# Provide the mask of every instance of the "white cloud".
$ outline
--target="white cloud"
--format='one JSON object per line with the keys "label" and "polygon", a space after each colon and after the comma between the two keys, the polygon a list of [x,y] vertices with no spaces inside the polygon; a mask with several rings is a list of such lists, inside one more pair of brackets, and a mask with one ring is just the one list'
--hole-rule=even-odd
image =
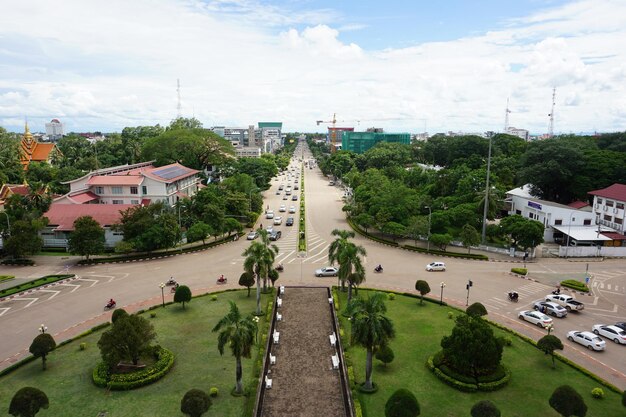
{"label": "white cloud", "polygon": [[340,40],[342,31],[362,29],[358,24],[335,29],[341,17],[333,10],[315,9],[299,13],[256,1],[139,0],[102,2],[81,0],[48,1],[29,0],[6,7],[0,17],[0,126],[20,130],[27,115],[35,130],[43,130],[43,123],[54,117],[62,118],[70,130],[120,130],[125,126],[166,123],[176,115],[176,79],[180,77],[184,115],[197,117],[206,125],[246,125],[265,120],[282,120],[287,130],[321,131],[314,120],[336,118],[359,127],[377,125],[392,131],[420,131],[427,125],[429,131],[460,130],[477,131],[502,129],[507,96],[511,98],[510,124],[541,134],[546,129],[553,85],[557,87],[556,131],[625,130],[626,24],[626,2],[615,0],[583,0],[509,22],[505,28],[448,42],[429,42],[405,48],[374,50]]}

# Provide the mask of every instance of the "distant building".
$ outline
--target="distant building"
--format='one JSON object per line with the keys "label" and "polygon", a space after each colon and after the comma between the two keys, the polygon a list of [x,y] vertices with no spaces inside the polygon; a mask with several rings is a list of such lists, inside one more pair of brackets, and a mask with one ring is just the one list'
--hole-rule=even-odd
{"label": "distant building", "polygon": [[279,149],[282,145],[281,140],[282,122],[258,122],[258,128],[260,132],[260,144],[258,141],[256,145],[261,147],[263,153],[271,153],[275,150]]}
{"label": "distant building", "polygon": [[410,133],[386,133],[362,132],[344,131],[342,134],[341,144],[343,150],[348,150],[357,153],[363,153],[365,152],[380,142],[399,143],[409,145],[410,143]]}
{"label": "distant building", "polygon": [[513,127],[508,127],[505,133],[522,138],[526,141],[529,141],[529,131],[525,129],[520,129]]}
{"label": "distant building", "polygon": [[150,161],[136,164],[101,169],[65,183],[70,185],[70,192],[54,200],[54,203],[69,204],[79,204],[146,205],[152,202],[162,201],[173,207],[179,198],[192,197],[200,187],[199,171],[189,168],[177,163],[159,167],[154,167]]}
{"label": "distant building", "polygon": [[257,158],[261,157],[261,149],[258,147],[236,147],[235,150],[237,158],[248,157],[253,158]]}
{"label": "distant building", "polygon": [[606,188],[587,193],[594,196],[593,208],[596,219],[596,223],[615,229],[619,233],[624,234],[624,226],[626,195],[626,185],[616,183]]}
{"label": "distant building", "polygon": [[[354,127],[328,127],[327,142],[331,151],[343,149],[342,142],[342,138],[343,132],[354,132]],[[333,149],[333,145],[334,145],[336,149]]]}
{"label": "distant building", "polygon": [[[4,206],[8,198],[15,194],[25,196],[29,195],[29,189],[28,185],[22,184],[3,184],[0,188],[0,211],[4,211]],[[0,221],[4,221],[1,218]]]}
{"label": "distant building", "polygon": [[52,164],[55,159],[61,156],[61,153],[56,144],[50,143],[42,143],[37,141],[30,132],[27,122],[25,125],[25,131],[20,146],[21,155],[20,156],[20,161],[26,171],[31,162],[44,162]]}
{"label": "distant building", "polygon": [[57,141],[62,138],[65,133],[64,130],[64,124],[57,119],[52,119],[50,122],[45,124],[46,134],[50,141]]}

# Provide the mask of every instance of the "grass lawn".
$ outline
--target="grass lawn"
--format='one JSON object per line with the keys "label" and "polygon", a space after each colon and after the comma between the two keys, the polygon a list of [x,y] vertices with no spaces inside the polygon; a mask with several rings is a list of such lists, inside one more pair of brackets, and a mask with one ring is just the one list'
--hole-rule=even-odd
{"label": "grass lawn", "polygon": [[[414,393],[421,406],[421,417],[468,417],[473,404],[484,399],[493,401],[505,417],[559,417],[558,413],[549,406],[548,401],[555,387],[568,383],[582,395],[588,407],[587,417],[626,416],[626,410],[621,404],[621,396],[603,387],[605,398],[601,400],[592,398],[590,390],[601,385],[557,359],[556,369],[552,369],[550,357],[524,341],[494,327],[495,335],[505,335],[513,338],[513,346],[505,347],[503,353],[503,362],[512,372],[511,380],[505,388],[495,392],[463,393],[452,388],[435,377],[425,366],[428,357],[440,350],[440,342],[443,336],[450,334],[455,320],[447,318],[449,310],[459,314],[457,310],[427,302],[421,307],[418,299],[397,295],[395,300],[387,300],[387,316],[394,322],[396,337],[390,345],[395,354],[395,360],[386,366],[374,358],[373,381],[380,389],[374,394],[356,393],[363,407],[365,417],[384,416],[384,406],[391,394],[402,387]],[[365,375],[365,349],[352,345],[347,351],[353,363],[356,382],[363,383]],[[347,293],[340,293],[340,306],[343,311],[346,305]],[[347,337],[349,335],[348,322],[345,318],[340,318]],[[367,296],[368,291],[359,290],[359,296]]]}
{"label": "grass lawn", "polygon": [[[217,334],[210,331],[229,310],[228,300],[234,300],[244,315],[255,311],[254,288],[249,299],[246,290],[219,293],[217,301],[212,301],[210,296],[199,297],[186,304],[185,310],[178,304],[156,309],[156,318],[150,318],[148,312],[143,314],[155,326],[158,343],[170,350],[176,355],[175,363],[171,371],[161,380],[151,385],[127,392],[117,391],[108,392],[93,385],[91,378],[92,370],[100,360],[97,344],[101,331],[92,334],[61,347],[48,356],[48,370],[42,372],[40,360],[29,363],[0,379],[0,415],[8,410],[10,401],[17,390],[25,386],[37,387],[46,393],[50,402],[49,409],[40,411],[36,416],[82,416],[95,417],[101,412],[106,412],[108,417],[129,416],[184,416],[180,411],[180,400],[189,389],[198,388],[208,392],[211,387],[217,387],[219,392],[207,414],[214,416],[240,416],[244,414],[246,398],[229,395],[235,384],[235,360],[227,348],[222,358],[217,350]],[[244,386],[255,384],[256,380],[251,373],[258,351],[255,347],[251,359],[243,359]],[[269,294],[262,296],[262,310],[266,309]],[[87,350],[80,351],[79,346],[81,342],[87,343]],[[259,328],[265,323],[262,316]]]}

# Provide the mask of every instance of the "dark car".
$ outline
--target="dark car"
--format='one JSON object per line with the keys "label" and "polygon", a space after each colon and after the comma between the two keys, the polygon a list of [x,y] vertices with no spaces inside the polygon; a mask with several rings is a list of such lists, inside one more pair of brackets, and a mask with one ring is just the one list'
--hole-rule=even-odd
{"label": "dark car", "polygon": [[293,226],[294,222],[294,218],[292,217],[288,217],[285,224],[287,225],[285,226]]}
{"label": "dark car", "polygon": [[298,200],[298,196],[297,195],[293,195],[292,197],[292,201],[296,201]]}
{"label": "dark car", "polygon": [[281,231],[276,230],[272,232],[269,237],[269,240],[276,241],[280,239],[282,235]]}
{"label": "dark car", "polygon": [[626,331],[626,322],[618,322],[614,325],[620,328],[625,331]]}

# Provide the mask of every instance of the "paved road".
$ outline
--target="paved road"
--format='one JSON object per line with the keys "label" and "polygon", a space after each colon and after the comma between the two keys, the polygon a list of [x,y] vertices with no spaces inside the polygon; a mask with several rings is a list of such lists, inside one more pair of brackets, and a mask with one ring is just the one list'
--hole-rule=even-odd
{"label": "paved road", "polygon": [[[109,318],[110,313],[102,310],[107,299],[113,298],[130,311],[161,302],[160,284],[172,276],[198,293],[217,290],[216,279],[222,273],[230,279],[226,287],[235,287],[242,270],[243,258],[241,254],[250,242],[242,239],[202,252],[151,261],[69,268],[80,277],[70,282],[37,291],[15,300],[0,303],[0,330],[2,335],[12,335],[0,338],[0,368],[4,368],[25,354],[42,321],[60,341]],[[440,283],[445,282],[443,297],[446,302],[463,307],[467,299],[466,285],[469,278],[474,282],[469,295],[469,303],[480,301],[488,308],[490,318],[537,340],[546,332],[517,318],[518,313],[549,293],[560,279],[567,276],[584,276],[588,263],[557,259],[543,259],[528,265],[532,280],[520,279],[509,274],[512,263],[473,261],[443,258],[447,265],[447,272],[426,273],[423,267],[435,258],[386,246],[358,236],[354,240],[366,248],[368,254],[365,260],[369,272],[377,264],[384,265],[384,274],[368,273],[365,286],[413,291],[416,279],[426,279],[430,284],[433,297],[440,297]],[[577,329],[590,330],[593,324],[626,321],[626,260],[606,260],[602,262],[589,262],[588,267],[592,276],[593,296],[580,296],[587,306],[584,312],[555,320],[555,334],[563,340],[566,347],[564,354],[621,388],[626,390],[626,346],[608,342],[606,352],[588,352],[583,347],[565,340],[566,331]],[[283,237],[277,242],[280,252],[277,259],[286,266],[279,282],[283,284],[336,284],[336,278],[317,278],[313,276],[314,270],[326,265],[328,247],[332,240],[330,233],[333,229],[349,229],[342,211],[342,189],[329,185],[318,169],[304,169],[306,188],[307,252],[303,255],[297,251],[297,227],[275,226],[283,232]],[[34,277],[64,270],[71,260],[47,256],[42,267],[5,269],[7,274]],[[265,194],[266,204],[278,214],[279,204],[293,205],[299,210],[299,201],[282,201],[283,195],[275,195],[279,184],[293,183],[294,177],[281,176]],[[520,303],[507,302],[506,295],[511,289],[520,293]],[[260,218],[257,224],[267,226],[270,220]],[[279,213],[285,217],[294,216],[298,225],[298,214]],[[165,292],[164,298],[171,301],[172,295]]]}

